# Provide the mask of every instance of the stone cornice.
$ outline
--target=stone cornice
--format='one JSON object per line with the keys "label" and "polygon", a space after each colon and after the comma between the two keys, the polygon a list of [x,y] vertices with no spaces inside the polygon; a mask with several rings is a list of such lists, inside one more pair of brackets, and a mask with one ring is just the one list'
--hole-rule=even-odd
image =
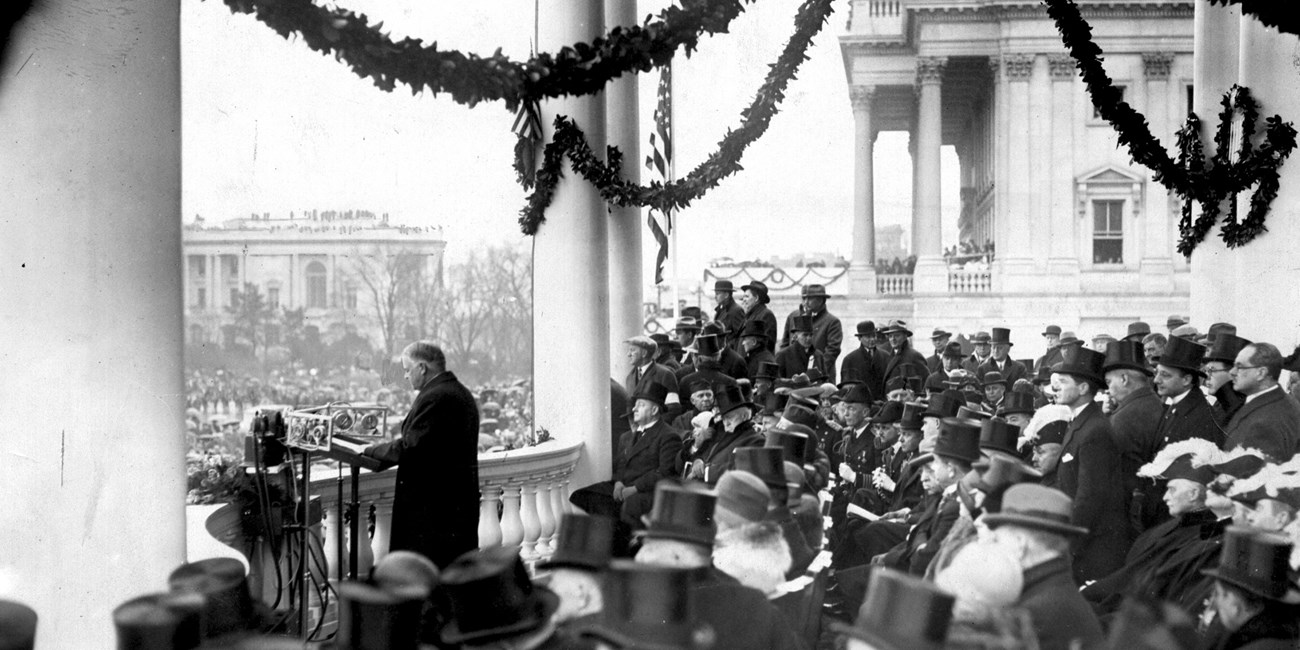
{"label": "stone cornice", "polygon": [[[911,6],[907,8],[913,16],[922,17],[928,22],[975,22],[1014,19],[1041,19],[1045,17],[1041,2],[1010,2],[998,5],[955,3],[951,6]],[[1103,5],[1081,4],[1080,11],[1085,18],[1175,18],[1179,17],[1192,18],[1195,3],[1172,1],[1155,4],[1144,2],[1111,2]]]}

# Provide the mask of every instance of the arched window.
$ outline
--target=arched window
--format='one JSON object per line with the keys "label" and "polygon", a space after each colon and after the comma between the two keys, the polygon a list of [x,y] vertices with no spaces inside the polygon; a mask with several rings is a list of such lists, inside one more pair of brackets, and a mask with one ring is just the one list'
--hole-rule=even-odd
{"label": "arched window", "polygon": [[306,308],[324,308],[328,307],[327,290],[327,272],[325,267],[320,261],[312,261],[307,265],[305,273],[306,303]]}

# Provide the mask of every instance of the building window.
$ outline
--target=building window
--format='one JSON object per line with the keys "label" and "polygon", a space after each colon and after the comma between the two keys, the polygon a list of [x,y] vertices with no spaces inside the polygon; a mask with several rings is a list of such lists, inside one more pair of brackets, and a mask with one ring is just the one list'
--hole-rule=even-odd
{"label": "building window", "polygon": [[[1116,84],[1114,87],[1120,92],[1120,101],[1127,101],[1126,92],[1128,86]],[[1092,115],[1094,120],[1101,120],[1103,119],[1098,109],[1094,105]]]}
{"label": "building window", "polygon": [[350,310],[356,310],[358,302],[358,289],[356,285],[351,283],[348,283],[345,288],[345,307]]}
{"label": "building window", "polygon": [[207,300],[206,287],[197,287],[196,290],[194,306],[197,308],[205,308],[207,305]]}
{"label": "building window", "polygon": [[327,282],[327,273],[324,265],[318,261],[312,261],[306,266],[305,281],[307,293],[306,308],[324,308],[328,307]]}
{"label": "building window", "polygon": [[1187,84],[1186,89],[1186,113],[1190,114],[1194,112],[1194,86],[1191,84]]}
{"label": "building window", "polygon": [[230,288],[229,291],[230,292],[229,299],[229,306],[233,308],[238,308],[241,299],[240,290],[236,288]]}
{"label": "building window", "polygon": [[273,282],[268,284],[267,291],[267,300],[268,306],[272,309],[278,309],[280,306],[280,286],[278,282]]}
{"label": "building window", "polygon": [[1123,200],[1093,200],[1093,264],[1123,264]]}

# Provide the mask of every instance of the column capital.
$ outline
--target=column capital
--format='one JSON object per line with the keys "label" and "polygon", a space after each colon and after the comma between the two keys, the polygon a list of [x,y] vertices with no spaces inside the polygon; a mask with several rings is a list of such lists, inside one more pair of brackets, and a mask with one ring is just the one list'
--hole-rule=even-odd
{"label": "column capital", "polygon": [[1036,55],[1021,53],[1004,55],[1002,59],[1002,67],[1005,77],[1010,80],[1028,80],[1033,70]]}
{"label": "column capital", "polygon": [[942,76],[948,60],[947,57],[918,57],[916,61],[917,75],[917,84],[922,84],[933,83],[937,84],[942,82]]}
{"label": "column capital", "polygon": [[1156,52],[1154,53],[1143,53],[1142,57],[1145,75],[1149,80],[1167,80],[1169,77],[1172,63],[1174,59],[1174,54],[1169,52]]}
{"label": "column capital", "polygon": [[1055,79],[1066,79],[1073,78],[1076,74],[1076,68],[1074,58],[1067,54],[1050,54],[1048,57],[1050,76]]}
{"label": "column capital", "polygon": [[876,92],[876,86],[866,85],[864,86],[854,86],[850,88],[850,99],[854,111],[865,110],[870,110],[872,101]]}

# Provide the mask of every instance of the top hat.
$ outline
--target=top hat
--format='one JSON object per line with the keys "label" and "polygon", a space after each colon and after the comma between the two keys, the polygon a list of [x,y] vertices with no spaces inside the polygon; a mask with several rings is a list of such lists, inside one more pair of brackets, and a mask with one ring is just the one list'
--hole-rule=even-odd
{"label": "top hat", "polygon": [[977,473],[977,477],[970,486],[982,491],[987,495],[992,494],[1016,484],[1030,482],[1036,482],[1042,478],[1042,474],[1013,455],[995,454],[990,455],[988,459],[977,461],[971,466]]}
{"label": "top hat", "polygon": [[754,376],[754,380],[763,379],[767,379],[772,380],[776,379],[779,367],[775,362],[764,361],[759,364],[758,370]]}
{"label": "top hat", "polygon": [[1002,404],[997,413],[998,416],[1003,416],[1011,414],[1027,414],[1032,416],[1036,409],[1034,405],[1035,399],[1034,395],[1026,392],[1010,391],[1006,395]]}
{"label": "top hat", "polygon": [[824,285],[820,284],[809,284],[803,286],[801,290],[801,297],[806,298],[814,298],[818,297],[825,298],[829,297],[825,290]]}
{"label": "top hat", "polygon": [[764,282],[757,280],[751,280],[750,282],[742,286],[740,290],[748,291],[756,296],[762,305],[770,303],[770,299],[768,289]]}
{"label": "top hat", "polygon": [[844,403],[852,403],[869,404],[873,401],[871,392],[865,384],[852,384],[841,398]]}
{"label": "top hat", "polygon": [[988,332],[982,331],[977,331],[971,338],[972,343],[977,344],[991,344],[992,339]]}
{"label": "top hat", "polygon": [[1139,321],[1128,324],[1127,328],[1127,332],[1123,340],[1135,340],[1140,344],[1144,337],[1151,333],[1150,327],[1146,322]]}
{"label": "top hat", "polygon": [[1234,364],[1238,352],[1254,342],[1228,333],[1221,333],[1215,339],[1204,356],[1204,361],[1219,361],[1229,364]]}
{"label": "top hat", "polygon": [[1202,367],[1206,350],[1204,346],[1180,337],[1175,336],[1169,338],[1161,354],[1156,360],[1159,365],[1175,368],[1195,375],[1199,377],[1204,377]]}
{"label": "top hat", "polygon": [[1068,428],[1068,421],[1064,420],[1057,420],[1044,424],[1035,434],[1034,445],[1037,446],[1048,444],[1063,444],[1063,440]]}
{"label": "top hat", "polygon": [[1042,336],[1058,336],[1058,337],[1062,334],[1062,330],[1060,326],[1056,325],[1048,325],[1042,334]]}
{"label": "top hat", "polygon": [[765,446],[782,449],[784,459],[802,465],[805,460],[810,439],[810,435],[803,431],[812,431],[803,425],[792,424],[786,427],[776,427],[769,429],[765,432]]}
{"label": "top hat", "polygon": [[739,447],[734,450],[734,466],[736,470],[747,471],[759,477],[769,488],[786,489],[784,470],[784,463],[785,459],[783,450],[775,447]]}
{"label": "top hat", "polygon": [[453,645],[477,645],[535,630],[545,624],[557,608],[559,599],[553,592],[533,584],[520,557],[518,547],[490,547],[462,554],[444,570],[440,587],[444,597],[439,599],[448,605],[448,620],[439,632],[443,643]]}
{"label": "top hat", "polygon": [[32,650],[35,645],[35,638],[38,620],[37,614],[31,607],[17,602],[0,599],[0,649],[7,650]]}
{"label": "top hat", "polygon": [[650,339],[655,342],[658,347],[661,351],[669,345],[670,339],[666,333],[655,333],[648,335]]}
{"label": "top hat", "polygon": [[662,384],[656,381],[644,381],[638,388],[631,397],[632,405],[638,400],[648,400],[664,408],[670,390]]}
{"label": "top hat", "polygon": [[168,580],[172,593],[196,593],[204,596],[204,637],[209,638],[256,629],[262,624],[261,615],[250,593],[244,563],[229,557],[206,559],[180,566],[171,573]]}
{"label": "top hat", "polygon": [[756,409],[756,405],[745,397],[740,387],[735,384],[722,386],[722,391],[715,391],[715,399],[718,410],[720,416],[738,408],[745,407]]}
{"label": "top hat", "polygon": [[696,353],[701,356],[713,356],[721,353],[722,347],[718,336],[713,334],[696,336],[695,342],[696,348]]}
{"label": "top hat", "polygon": [[900,421],[904,410],[904,403],[897,401],[888,401],[881,407],[879,411],[870,421],[871,424],[893,424]]}
{"label": "top hat", "polygon": [[961,406],[965,404],[964,398],[958,390],[947,390],[930,398],[922,417],[931,417],[942,418],[955,417]]}
{"label": "top hat", "polygon": [[1009,346],[1014,345],[1010,340],[1010,330],[1006,328],[995,327],[992,328],[991,343],[996,344],[1005,344]]}
{"label": "top hat", "polygon": [[966,419],[978,422],[992,418],[993,414],[968,407],[963,405],[958,407],[955,417],[959,419]]}
{"label": "top hat", "polygon": [[[112,613],[119,648],[130,648],[142,650],[171,650],[175,648],[196,648],[202,643],[203,637],[202,613],[205,606],[205,598],[201,594],[189,592],[152,594],[133,598],[115,608]],[[33,646],[11,645],[3,636],[9,632],[9,626],[0,626],[0,647],[7,649]],[[30,637],[34,639],[36,617],[33,611],[30,621],[31,625]]]}
{"label": "top hat", "polygon": [[619,559],[611,564],[602,584],[603,604],[602,610],[595,620],[576,629],[582,636],[603,639],[615,647],[651,650],[691,650],[711,646],[716,634],[706,623],[698,623],[695,619],[694,588],[696,569],[652,565]]}
{"label": "top hat", "polygon": [[864,601],[852,626],[834,622],[832,626],[835,631],[858,639],[883,650],[939,650],[944,648],[956,598],[928,581],[892,569],[878,568],[872,572]]}
{"label": "top hat", "polygon": [[782,419],[792,423],[814,428],[818,425],[818,416],[810,409],[804,406],[792,403],[787,405],[784,409],[782,415]]}
{"label": "top hat", "polygon": [[1035,374],[1032,380],[1032,384],[1039,385],[1050,383],[1052,370],[1048,365],[1042,364],[1035,369]]}
{"label": "top hat", "polygon": [[961,343],[953,341],[945,345],[942,355],[944,357],[957,358],[959,359],[965,356],[961,348]]}
{"label": "top hat", "polygon": [[762,321],[756,320],[752,320],[744,323],[740,334],[740,338],[753,337],[757,337],[766,340],[768,337],[765,325]]}
{"label": "top hat", "polygon": [[927,408],[926,404],[918,402],[908,402],[903,404],[903,410],[898,423],[899,428],[903,430],[920,430],[923,425],[923,415]]}
{"label": "top hat", "polygon": [[615,522],[612,518],[578,513],[568,513],[563,516],[556,534],[554,552],[550,559],[539,564],[539,568],[567,567],[597,572],[604,570],[611,560]]}
{"label": "top hat", "polygon": [[652,539],[670,539],[712,547],[716,530],[713,514],[717,499],[717,493],[700,484],[692,483],[680,484],[669,481],[661,481],[656,484],[652,512],[643,519],[647,526],[646,537]]}
{"label": "top hat", "polygon": [[1113,370],[1120,369],[1129,369],[1139,371],[1151,377],[1154,373],[1146,364],[1144,349],[1142,342],[1127,339],[1112,342],[1107,345],[1105,353],[1105,362],[1102,369],[1103,373],[1108,373]]}
{"label": "top hat", "polygon": [[902,333],[910,337],[913,333],[908,329],[905,321],[896,319],[890,321],[886,327],[879,332],[882,334],[887,335],[897,333]]}
{"label": "top hat", "polygon": [[733,293],[734,291],[734,286],[731,280],[715,280],[713,291],[716,293],[720,292]]}
{"label": "top hat", "polygon": [[979,448],[988,450],[1001,451],[1011,455],[1017,455],[1017,443],[1020,433],[1020,427],[1008,423],[1005,419],[994,417],[980,422]]}
{"label": "top hat", "polygon": [[877,334],[875,325],[873,321],[867,320],[857,323],[856,330],[856,336],[859,337],[866,336],[873,337]]}
{"label": "top hat", "polygon": [[1088,529],[1070,523],[1073,509],[1072,499],[1057,489],[1031,483],[1023,483],[1012,486],[1004,493],[1000,512],[984,514],[983,520],[991,529],[1006,524],[1046,531],[1067,536],[1081,536],[1087,534]]}
{"label": "top hat", "polygon": [[937,328],[932,331],[931,340],[946,338],[950,338],[952,334],[940,328]]}
{"label": "top hat", "polygon": [[702,328],[700,321],[696,318],[688,316],[684,316],[677,319],[674,329],[676,331],[682,331],[699,332]]}
{"label": "top hat", "polygon": [[1095,387],[1101,387],[1104,383],[1104,368],[1106,356],[1094,350],[1083,348],[1078,348],[1066,352],[1063,361],[1052,366],[1052,372],[1071,375],[1085,380],[1092,381]]}
{"label": "top hat", "polygon": [[1000,371],[991,371],[984,374],[981,384],[985,387],[992,385],[1001,385],[1005,388],[1008,383]]}
{"label": "top hat", "polygon": [[1203,574],[1233,585],[1262,598],[1294,604],[1296,600],[1292,585],[1288,577],[1291,542],[1285,535],[1263,532],[1237,526],[1229,526],[1224,533],[1218,568],[1202,570]]}
{"label": "top hat", "polygon": [[427,586],[410,584],[386,589],[365,582],[343,582],[337,585],[339,604],[336,646],[342,648],[391,648],[401,650],[417,650],[424,608],[430,593]]}
{"label": "top hat", "polygon": [[813,317],[802,315],[798,315],[791,318],[790,333],[801,332],[814,332]]}
{"label": "top hat", "polygon": [[941,422],[939,435],[932,453],[937,456],[953,458],[969,463],[973,462],[979,458],[981,424],[977,421],[958,418],[944,418]]}

